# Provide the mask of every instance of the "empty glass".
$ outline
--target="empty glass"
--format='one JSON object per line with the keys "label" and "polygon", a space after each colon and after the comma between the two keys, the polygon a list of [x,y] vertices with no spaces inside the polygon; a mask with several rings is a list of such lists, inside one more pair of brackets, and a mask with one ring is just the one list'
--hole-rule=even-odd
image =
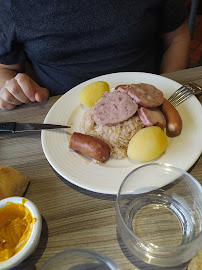
{"label": "empty glass", "polygon": [[70,249],[57,254],[48,260],[40,269],[41,270],[95,270],[121,270],[121,268],[113,261],[109,258],[99,253],[90,250],[82,249]]}
{"label": "empty glass", "polygon": [[165,164],[153,163],[142,166],[134,170],[125,178],[120,187],[116,201],[116,217],[118,230],[125,244],[131,252],[145,262],[153,265],[169,267],[182,264],[193,258],[199,251],[202,246],[202,189],[200,184],[188,173],[180,169]]}

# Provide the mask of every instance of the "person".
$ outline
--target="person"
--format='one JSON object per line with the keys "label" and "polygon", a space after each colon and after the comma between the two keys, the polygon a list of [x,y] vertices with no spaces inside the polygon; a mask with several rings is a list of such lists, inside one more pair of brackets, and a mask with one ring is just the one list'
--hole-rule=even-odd
{"label": "person", "polygon": [[[1,11],[0,16],[0,109],[10,110],[24,103],[35,102],[41,102],[54,95],[63,94],[78,84],[91,78],[108,73],[133,71],[153,73],[157,74],[171,72],[186,68],[189,54],[190,38],[186,22],[187,14],[186,0],[106,0],[68,0],[53,0],[49,1],[23,0],[14,1],[8,0],[0,0]],[[25,62],[31,62],[36,76],[35,81],[25,74]]]}

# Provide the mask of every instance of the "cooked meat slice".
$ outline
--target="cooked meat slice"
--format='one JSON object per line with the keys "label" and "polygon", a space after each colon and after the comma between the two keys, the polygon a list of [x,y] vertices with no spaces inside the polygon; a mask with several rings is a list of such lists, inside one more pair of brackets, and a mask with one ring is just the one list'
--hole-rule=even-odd
{"label": "cooked meat slice", "polygon": [[124,92],[125,92],[141,106],[148,107],[156,107],[160,106],[163,102],[164,99],[163,94],[161,91],[154,86],[149,84],[141,83],[137,84],[132,84],[118,88],[117,91]]}
{"label": "cooked meat slice", "polygon": [[112,92],[105,92],[105,94],[95,104],[93,108],[93,117],[95,122],[99,125],[105,125],[110,126],[115,125],[124,121],[128,119],[133,116],[136,112],[138,108],[138,106],[135,101],[130,98],[126,93],[123,93],[116,91]]}
{"label": "cooked meat slice", "polygon": [[162,112],[161,112],[159,108],[150,108],[140,107],[142,108],[138,109],[138,114],[141,120],[145,126],[158,126],[163,129],[164,129],[166,125],[166,121],[164,116]]}

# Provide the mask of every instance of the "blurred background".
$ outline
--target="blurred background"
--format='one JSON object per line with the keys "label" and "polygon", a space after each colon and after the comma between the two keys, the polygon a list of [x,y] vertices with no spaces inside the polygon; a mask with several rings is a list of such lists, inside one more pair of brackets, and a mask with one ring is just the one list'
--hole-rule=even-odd
{"label": "blurred background", "polygon": [[191,48],[190,55],[190,61],[189,66],[192,67],[202,65],[202,0],[195,1],[193,0],[187,0],[187,4],[191,12],[191,7],[192,9],[195,4],[196,6],[196,10],[195,15],[192,19],[194,23],[193,25],[192,36]]}

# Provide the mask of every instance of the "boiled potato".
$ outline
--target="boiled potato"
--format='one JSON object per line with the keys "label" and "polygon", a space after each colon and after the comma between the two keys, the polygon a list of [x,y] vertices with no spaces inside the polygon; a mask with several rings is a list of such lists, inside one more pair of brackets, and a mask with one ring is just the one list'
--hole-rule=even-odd
{"label": "boiled potato", "polygon": [[105,91],[110,91],[108,83],[103,81],[98,81],[89,84],[83,88],[79,95],[79,99],[82,105],[89,107],[95,106],[94,105],[102,96]]}
{"label": "boiled potato", "polygon": [[82,105],[86,106],[87,107],[93,107],[95,103],[96,102],[101,98],[104,92],[109,91],[109,85],[107,82],[99,81],[98,82],[94,82],[87,85],[82,89],[79,95],[79,99]]}
{"label": "boiled potato", "polygon": [[157,158],[158,157],[167,149],[167,137],[166,135],[160,127],[154,126],[150,126],[152,127],[147,127],[140,130],[132,137],[129,143],[127,151],[127,154],[129,158],[136,161],[145,162],[150,161]]}

